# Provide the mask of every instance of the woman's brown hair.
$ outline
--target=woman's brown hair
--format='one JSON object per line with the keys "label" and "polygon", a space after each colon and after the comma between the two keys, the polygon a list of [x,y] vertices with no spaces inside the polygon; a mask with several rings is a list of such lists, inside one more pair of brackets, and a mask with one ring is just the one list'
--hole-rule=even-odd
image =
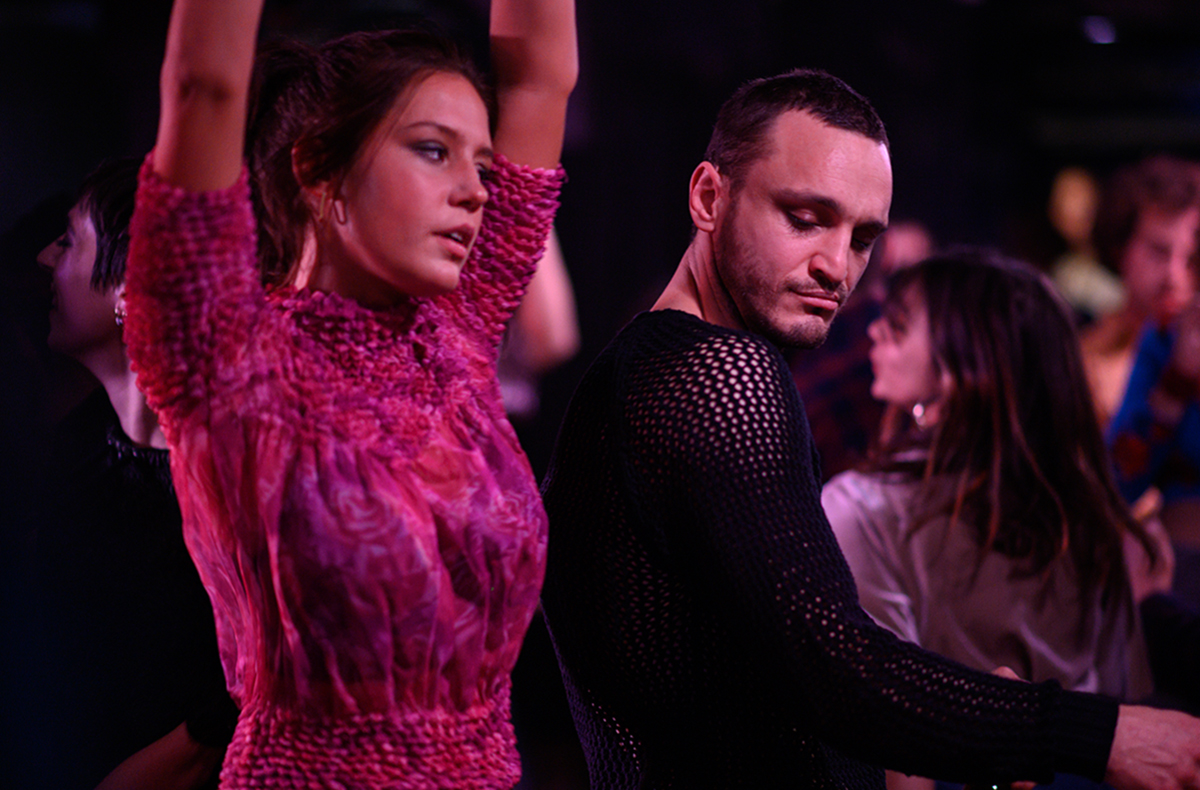
{"label": "woman's brown hair", "polygon": [[[1132,533],[1153,557],[1153,545],[1118,493],[1084,372],[1078,339],[1069,309],[1043,275],[1027,265],[986,251],[960,251],[936,256],[894,274],[889,285],[891,303],[914,288],[928,312],[932,354],[950,383],[940,405],[941,419],[929,430],[918,429],[911,416],[891,408],[874,465],[878,468],[906,469],[921,478],[913,520],[915,530],[937,518],[949,518],[953,525],[973,530],[981,553],[995,551],[1020,561],[1020,574],[1048,574],[1060,560],[1068,559],[1086,596],[1098,593],[1107,600],[1128,588],[1123,556],[1123,536]],[[919,464],[902,462],[917,447],[925,451]]]}
{"label": "woman's brown hair", "polygon": [[432,73],[447,72],[461,75],[475,87],[493,116],[491,96],[476,69],[452,42],[427,30],[409,30],[351,33],[316,47],[293,41],[265,45],[256,61],[245,153],[250,172],[253,200],[259,228],[258,256],[263,277],[268,284],[287,282],[303,251],[306,230],[314,219],[302,188],[329,181],[336,187],[399,99]]}

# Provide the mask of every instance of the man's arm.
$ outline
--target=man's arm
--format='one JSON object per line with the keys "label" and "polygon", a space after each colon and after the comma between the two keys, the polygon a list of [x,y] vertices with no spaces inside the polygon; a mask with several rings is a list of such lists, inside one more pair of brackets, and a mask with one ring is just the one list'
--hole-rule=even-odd
{"label": "man's arm", "polygon": [[[646,403],[630,403],[628,408],[652,421],[633,432],[647,438],[633,463],[655,472],[660,487],[677,492],[680,502],[661,501],[656,510],[690,513],[667,538],[693,566],[687,575],[703,579],[722,595],[733,630],[748,629],[765,649],[778,651],[774,664],[789,668],[794,692],[804,697],[821,723],[823,739],[862,760],[903,771],[961,781],[1046,779],[1056,770],[1102,779],[1107,773],[1124,790],[1161,790],[1163,755],[1146,751],[1144,734],[1174,726],[1175,790],[1198,786],[1199,721],[1143,709],[1118,711],[1115,700],[1062,690],[1056,683],[1026,684],[977,672],[903,642],[873,623],[858,605],[853,579],[822,511],[811,440],[785,361],[764,342],[719,339],[697,350],[693,370],[674,382],[659,375]],[[656,392],[666,393],[671,403],[653,402]],[[675,412],[668,422],[655,416]]]}

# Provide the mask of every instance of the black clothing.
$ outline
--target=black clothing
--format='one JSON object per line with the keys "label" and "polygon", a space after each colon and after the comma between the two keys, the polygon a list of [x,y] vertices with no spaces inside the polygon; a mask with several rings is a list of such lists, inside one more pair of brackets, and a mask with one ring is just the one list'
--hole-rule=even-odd
{"label": "black clothing", "polygon": [[22,756],[33,764],[33,786],[61,789],[95,787],[117,764],[187,721],[193,739],[221,749],[229,741],[237,712],[225,689],[210,602],[185,546],[166,451],[134,445],[122,430],[104,389],[99,389],[65,419],[56,432],[47,487],[50,491],[30,550],[27,612],[29,686],[25,702],[33,751]]}
{"label": "black clothing", "polygon": [[1064,691],[1056,683],[1026,684],[983,675],[894,638],[860,610],[853,579],[820,506],[818,459],[789,370],[780,352],[757,334],[726,330],[674,310],[637,316],[594,363],[574,396],[543,487],[551,534],[543,604],[595,788],[883,787],[883,772],[865,763],[957,781],[1048,780],[1056,770],[1102,779],[1118,713],[1115,700]]}
{"label": "black clothing", "polygon": [[1154,593],[1140,603],[1140,612],[1156,688],[1178,707],[1194,715],[1200,715],[1200,612],[1185,605],[1178,596]]}

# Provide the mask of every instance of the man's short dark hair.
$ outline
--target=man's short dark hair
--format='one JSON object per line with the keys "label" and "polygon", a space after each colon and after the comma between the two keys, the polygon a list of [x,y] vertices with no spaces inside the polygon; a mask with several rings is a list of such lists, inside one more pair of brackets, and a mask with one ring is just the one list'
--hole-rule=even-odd
{"label": "man's short dark hair", "polygon": [[1100,262],[1115,272],[1119,272],[1122,257],[1143,212],[1151,208],[1171,217],[1179,215],[1192,206],[1200,205],[1200,163],[1165,154],[1156,154],[1117,170],[1107,182],[1098,203],[1093,233],[1093,244]]}
{"label": "man's short dark hair", "polygon": [[732,185],[734,191],[740,186],[750,165],[765,154],[768,133],[775,119],[786,111],[806,111],[832,127],[854,132],[887,146],[888,141],[884,125],[869,102],[843,81],[821,70],[798,69],[777,76],[753,80],[740,87],[721,107],[705,156]]}

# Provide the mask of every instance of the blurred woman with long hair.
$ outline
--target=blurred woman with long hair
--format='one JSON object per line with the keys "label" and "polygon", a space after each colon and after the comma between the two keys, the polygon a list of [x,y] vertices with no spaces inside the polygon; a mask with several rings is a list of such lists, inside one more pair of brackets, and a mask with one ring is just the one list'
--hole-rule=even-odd
{"label": "blurred woman with long hair", "polygon": [[1087,385],[1071,314],[1045,277],[1028,266],[987,252],[961,252],[933,257],[893,275],[882,317],[870,326],[873,395],[889,405],[870,467],[834,477],[824,489],[823,504],[856,578],[863,608],[899,636],[982,670],[1007,666],[1029,681],[1059,680],[1065,687],[1136,700],[1150,689],[1124,561],[1125,544],[1131,537],[1152,553],[1151,544],[1117,492]]}

